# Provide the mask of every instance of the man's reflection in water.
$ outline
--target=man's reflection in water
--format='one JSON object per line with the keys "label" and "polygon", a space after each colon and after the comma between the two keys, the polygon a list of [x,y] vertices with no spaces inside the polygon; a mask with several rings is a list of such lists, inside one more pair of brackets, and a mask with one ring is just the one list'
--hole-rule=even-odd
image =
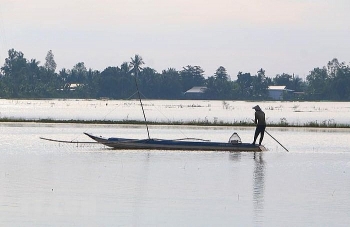
{"label": "man's reflection in water", "polygon": [[264,193],[265,183],[264,179],[265,175],[265,163],[263,159],[263,152],[254,152],[254,162],[253,183],[253,196],[254,210],[255,222],[258,224],[262,222],[264,205]]}

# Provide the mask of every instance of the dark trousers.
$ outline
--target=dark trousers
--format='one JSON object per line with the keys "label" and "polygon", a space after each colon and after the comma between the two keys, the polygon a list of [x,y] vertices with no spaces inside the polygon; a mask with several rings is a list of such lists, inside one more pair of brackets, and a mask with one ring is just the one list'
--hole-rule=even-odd
{"label": "dark trousers", "polygon": [[257,138],[260,133],[260,137],[259,144],[260,146],[263,140],[265,130],[266,126],[267,125],[257,125],[256,128],[254,136],[254,139],[253,144],[255,144]]}

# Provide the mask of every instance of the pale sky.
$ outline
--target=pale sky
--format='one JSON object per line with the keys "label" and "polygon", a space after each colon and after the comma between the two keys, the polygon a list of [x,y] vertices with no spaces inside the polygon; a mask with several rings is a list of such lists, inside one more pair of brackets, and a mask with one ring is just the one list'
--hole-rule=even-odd
{"label": "pale sky", "polygon": [[0,65],[3,66],[8,50],[12,48],[23,53],[28,60],[35,59],[44,64],[46,55],[49,50],[53,51],[57,65],[57,72],[63,68],[71,69],[77,62],[84,62],[86,67],[101,71],[110,66],[119,66],[136,54],[142,55],[146,65],[153,68],[159,72],[170,67],[179,70],[188,65],[200,65],[204,70],[206,76],[212,76],[219,66],[224,66],[233,80],[239,71],[255,74],[262,67],[268,77],[274,77],[278,74],[286,73],[298,75],[303,78],[315,67],[322,67],[334,58],[349,65],[350,59],[350,0],[58,0],[0,0]]}

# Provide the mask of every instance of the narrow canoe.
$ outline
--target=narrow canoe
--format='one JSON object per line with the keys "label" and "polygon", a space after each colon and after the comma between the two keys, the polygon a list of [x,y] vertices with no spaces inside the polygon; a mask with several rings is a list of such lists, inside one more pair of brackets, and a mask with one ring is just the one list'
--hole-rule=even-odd
{"label": "narrow canoe", "polygon": [[248,143],[231,143],[219,142],[197,141],[171,140],[159,139],[138,139],[116,138],[114,137],[110,138],[106,138],[99,136],[95,136],[88,133],[84,133],[92,139],[99,143],[112,148],[117,149],[137,149],[160,150],[186,150],[209,151],[234,151],[257,152],[264,151],[268,150],[263,146],[255,145]]}

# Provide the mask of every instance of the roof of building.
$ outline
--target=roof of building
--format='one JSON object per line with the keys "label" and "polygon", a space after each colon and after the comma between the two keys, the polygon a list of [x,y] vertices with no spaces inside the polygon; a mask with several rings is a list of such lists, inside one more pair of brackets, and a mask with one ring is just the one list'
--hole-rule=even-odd
{"label": "roof of building", "polygon": [[200,86],[197,86],[193,87],[184,93],[204,93],[207,89],[207,87]]}
{"label": "roof of building", "polygon": [[285,90],[286,86],[270,86],[269,85],[268,90]]}

